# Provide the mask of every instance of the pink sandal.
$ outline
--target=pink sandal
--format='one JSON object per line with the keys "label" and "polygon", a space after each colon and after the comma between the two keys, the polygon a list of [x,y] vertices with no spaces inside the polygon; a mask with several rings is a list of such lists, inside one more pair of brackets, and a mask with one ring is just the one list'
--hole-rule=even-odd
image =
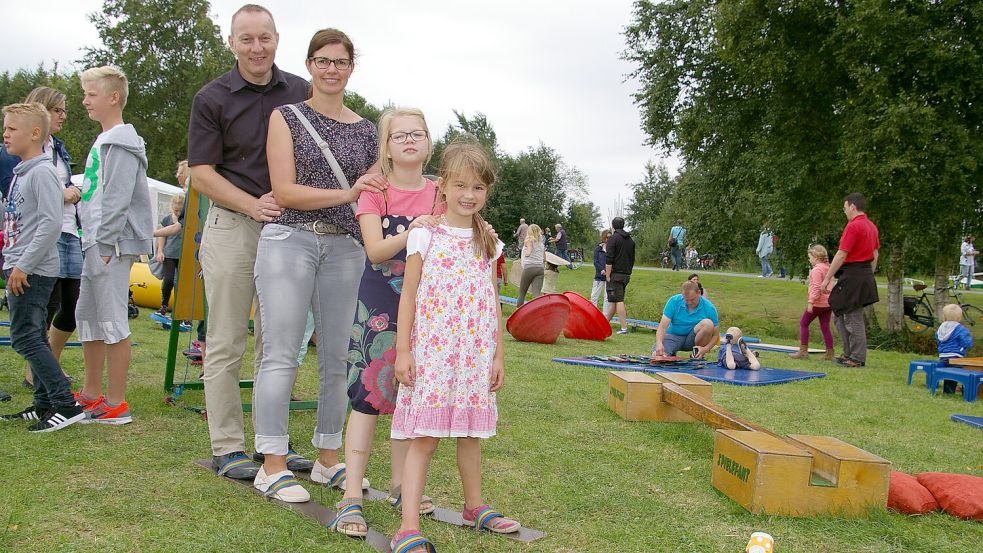
{"label": "pink sandal", "polygon": [[521,526],[517,521],[507,518],[502,514],[493,510],[487,505],[483,505],[472,509],[465,508],[462,513],[462,517],[466,525],[473,525],[478,531],[485,529],[495,533],[500,533],[504,534],[518,532]]}

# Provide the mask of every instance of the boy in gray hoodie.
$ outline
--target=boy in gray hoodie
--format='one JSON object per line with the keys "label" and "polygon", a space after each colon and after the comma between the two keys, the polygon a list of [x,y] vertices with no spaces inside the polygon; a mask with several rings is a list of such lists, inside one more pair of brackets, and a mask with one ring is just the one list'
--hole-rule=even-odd
{"label": "boy in gray hoodie", "polygon": [[[141,254],[152,254],[153,226],[150,196],[146,178],[147,162],[144,142],[132,126],[123,122],[122,114],[128,91],[127,77],[116,68],[105,66],[84,71],[80,77],[84,95],[83,104],[90,118],[101,124],[102,130],[88,154],[83,182],[80,209],[82,227],[83,271],[76,314],[85,363],[85,382],[78,399],[87,412],[85,422],[119,425],[133,422],[124,396],[130,359],[130,333],[127,314],[130,268]],[[105,396],[102,392],[103,366],[108,364],[108,383]]]}
{"label": "boy in gray hoodie", "polygon": [[34,421],[27,429],[32,432],[52,432],[84,419],[82,406],[73,397],[69,384],[47,341],[47,304],[59,273],[60,261],[56,246],[61,230],[62,208],[62,186],[52,163],[51,155],[42,153],[42,146],[48,139],[49,115],[44,106],[38,103],[4,106],[4,144],[8,152],[22,159],[15,167],[4,212],[4,276],[7,281],[11,344],[14,350],[26,360],[31,368],[35,391],[33,404],[19,413],[0,416],[0,420],[9,421],[23,420]]}

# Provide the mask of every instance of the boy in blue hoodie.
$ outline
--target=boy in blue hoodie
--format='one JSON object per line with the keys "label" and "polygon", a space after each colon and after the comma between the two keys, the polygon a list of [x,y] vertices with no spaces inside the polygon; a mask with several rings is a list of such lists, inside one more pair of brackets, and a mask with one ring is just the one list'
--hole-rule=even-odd
{"label": "boy in blue hoodie", "polygon": [[3,141],[7,151],[22,159],[14,168],[4,215],[4,259],[3,270],[7,283],[11,345],[30,365],[35,391],[33,404],[19,413],[0,416],[0,420],[8,421],[25,420],[34,422],[27,429],[32,432],[49,432],[59,430],[84,419],[82,406],[73,398],[69,383],[51,350],[47,338],[47,304],[59,274],[60,264],[57,243],[61,233],[62,209],[62,187],[49,155],[42,152],[42,146],[47,141],[50,121],[47,109],[38,103],[4,106]]}
{"label": "boy in blue hoodie", "polygon": [[[940,360],[948,362],[949,359],[965,357],[966,353],[973,347],[974,343],[972,336],[969,330],[959,322],[963,315],[962,308],[957,304],[948,304],[943,309],[943,320],[938,329],[935,336],[937,343]],[[944,380],[943,385],[943,393],[954,393],[956,389],[956,381]]]}
{"label": "boy in blue hoodie", "polygon": [[[80,210],[82,229],[83,268],[80,292],[76,313],[79,337],[82,344],[85,368],[84,386],[77,398],[87,411],[84,423],[126,424],[132,421],[125,395],[131,348],[127,311],[130,268],[140,255],[153,253],[153,223],[150,198],[146,175],[147,161],[144,142],[132,125],[124,123],[122,115],[128,92],[127,77],[116,68],[105,66],[86,70],[80,76],[84,97],[82,103],[90,118],[100,123],[102,130],[88,154],[82,187]],[[103,366],[108,364],[108,383],[105,396],[102,392]]]}

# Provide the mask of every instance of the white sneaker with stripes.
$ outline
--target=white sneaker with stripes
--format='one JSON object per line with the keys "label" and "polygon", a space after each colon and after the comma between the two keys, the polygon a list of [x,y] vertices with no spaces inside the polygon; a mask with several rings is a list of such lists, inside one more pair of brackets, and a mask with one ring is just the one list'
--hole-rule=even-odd
{"label": "white sneaker with stripes", "polygon": [[51,432],[59,430],[84,419],[85,417],[82,406],[77,403],[75,405],[56,408],[52,408],[45,413],[38,422],[29,426],[28,431],[37,433],[44,432]]}

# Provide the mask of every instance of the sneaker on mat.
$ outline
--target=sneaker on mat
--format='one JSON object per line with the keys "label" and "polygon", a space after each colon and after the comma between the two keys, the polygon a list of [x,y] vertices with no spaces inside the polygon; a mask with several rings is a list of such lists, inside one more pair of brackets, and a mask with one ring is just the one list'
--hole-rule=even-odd
{"label": "sneaker on mat", "polygon": [[129,411],[127,402],[125,401],[114,407],[108,405],[103,397],[100,401],[85,409],[85,418],[81,423],[86,424],[95,423],[113,425],[124,425],[132,422],[132,417]]}
{"label": "sneaker on mat", "polygon": [[9,421],[17,421],[21,420],[30,421],[39,421],[44,413],[38,413],[36,410],[34,404],[17,413],[0,415],[0,420]]}
{"label": "sneaker on mat", "polygon": [[299,482],[294,476],[291,471],[287,470],[268,475],[265,472],[264,468],[260,467],[255,477],[253,486],[267,497],[291,503],[301,503],[310,501],[310,494]]}
{"label": "sneaker on mat", "polygon": [[213,456],[212,466],[218,476],[224,476],[238,480],[254,480],[260,468],[250,459],[246,455],[243,451],[237,451],[218,456]]}
{"label": "sneaker on mat", "polygon": [[[326,467],[317,460],[311,470],[311,480],[318,483],[343,490],[346,490],[346,467],[344,463],[340,463],[330,467]],[[368,479],[363,477],[362,482],[362,490],[370,488],[370,483]]]}
{"label": "sneaker on mat", "polygon": [[37,433],[57,431],[77,422],[80,422],[85,419],[85,414],[81,405],[77,403],[74,405],[49,409],[40,420],[28,427],[28,431]]}

